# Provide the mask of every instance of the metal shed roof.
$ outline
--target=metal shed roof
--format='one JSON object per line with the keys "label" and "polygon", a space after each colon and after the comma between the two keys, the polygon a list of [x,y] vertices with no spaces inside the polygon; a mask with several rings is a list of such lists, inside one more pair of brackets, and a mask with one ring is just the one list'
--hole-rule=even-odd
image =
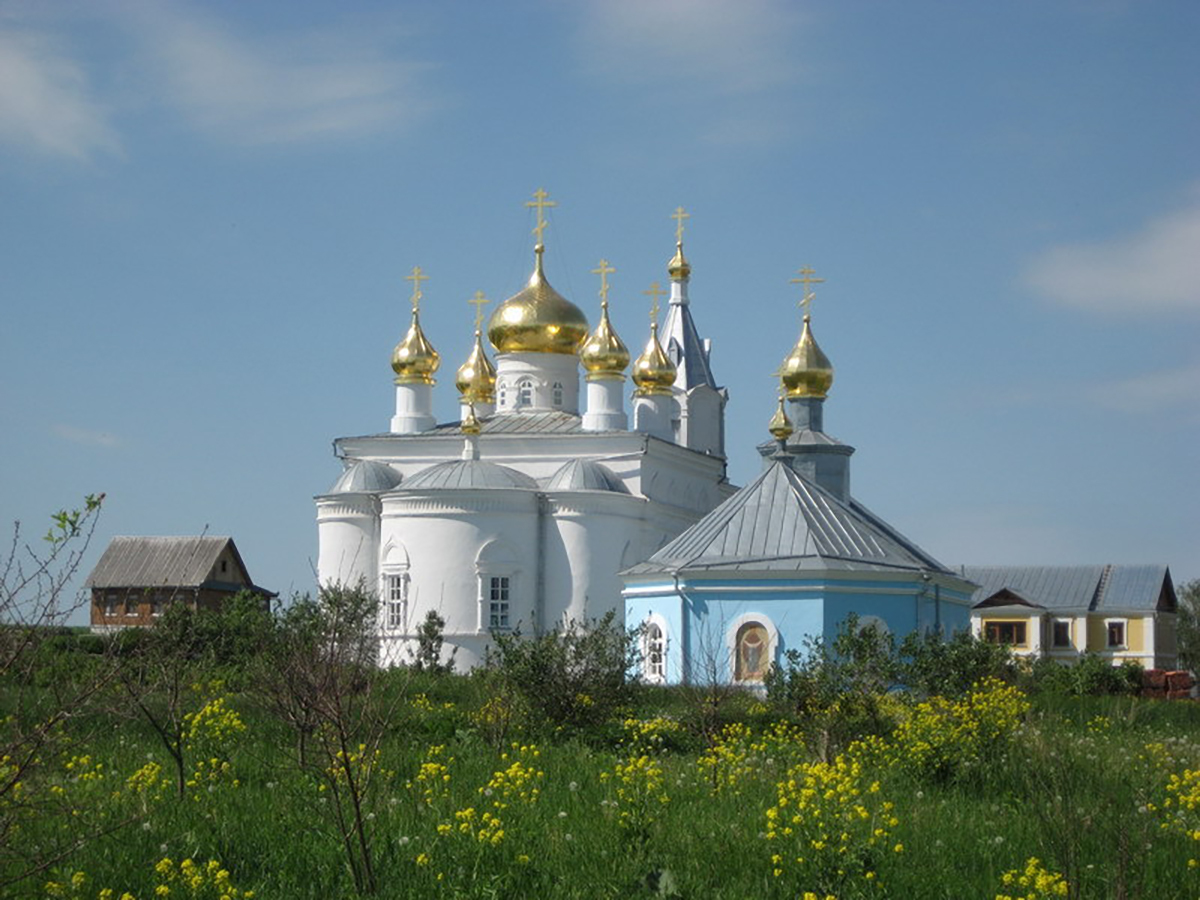
{"label": "metal shed roof", "polygon": [[1169,572],[1166,565],[1090,565],[1086,566],[1037,566],[1027,567],[1005,566],[983,567],[963,566],[964,576],[980,585],[972,597],[972,604],[979,604],[1006,587],[1047,610],[1155,610],[1165,586],[1171,588]]}
{"label": "metal shed roof", "polygon": [[218,558],[226,546],[230,546],[247,585],[251,586],[250,578],[231,538],[214,536],[152,537],[119,536],[113,538],[88,578],[85,587],[97,588],[154,587],[160,586],[199,587],[206,582]]}
{"label": "metal shed roof", "polygon": [[946,571],[942,565],[857,503],[844,504],[832,495],[801,477],[785,464],[775,461],[762,474],[646,561],[628,570],[630,575],[703,569],[716,570],[889,569]]}

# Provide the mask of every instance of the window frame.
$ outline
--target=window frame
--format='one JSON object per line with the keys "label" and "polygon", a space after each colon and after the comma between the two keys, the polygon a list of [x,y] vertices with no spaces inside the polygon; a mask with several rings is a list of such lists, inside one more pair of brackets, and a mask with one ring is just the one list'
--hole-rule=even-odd
{"label": "window frame", "polygon": [[486,618],[486,630],[490,632],[508,632],[512,630],[511,618],[512,608],[512,575],[502,573],[487,573],[483,576],[486,580],[484,586],[486,593],[484,597],[484,611]]}
{"label": "window frame", "polygon": [[409,576],[407,570],[395,570],[383,572],[384,630],[394,633],[406,631],[409,617]]}
{"label": "window frame", "polygon": [[518,380],[515,387],[517,393],[515,405],[517,409],[531,408],[534,404],[534,400],[535,386],[532,378],[524,377]]}
{"label": "window frame", "polygon": [[[1128,620],[1124,618],[1115,618],[1111,619],[1105,619],[1105,647],[1109,650],[1124,650],[1128,649]],[[1113,641],[1114,628],[1119,628],[1120,640],[1118,644]]]}
{"label": "window frame", "polygon": [[[1069,649],[1073,648],[1073,633],[1074,629],[1072,620],[1068,618],[1054,618],[1051,622],[1051,628],[1050,643],[1052,649]],[[1059,631],[1060,627],[1066,629],[1065,641],[1059,642]]]}
{"label": "window frame", "polygon": [[[1028,622],[1021,620],[985,620],[983,627],[984,637],[987,642],[995,644],[1016,647],[1028,647]],[[1014,640],[1004,640],[1002,636],[1002,629],[1013,629]],[[1017,633],[1015,629],[1020,629],[1020,639],[1016,640]],[[993,637],[993,629],[996,633],[996,638]]]}

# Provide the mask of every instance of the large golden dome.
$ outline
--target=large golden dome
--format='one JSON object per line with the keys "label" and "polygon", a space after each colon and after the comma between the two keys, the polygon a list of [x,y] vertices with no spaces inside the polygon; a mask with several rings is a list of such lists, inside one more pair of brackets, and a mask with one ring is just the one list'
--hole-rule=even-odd
{"label": "large golden dome", "polygon": [[781,380],[789,398],[825,398],[834,380],[834,370],[830,361],[817,344],[810,327],[811,315],[804,314],[801,338],[783,363],[780,372]]}
{"label": "large golden dome", "polygon": [[425,336],[420,326],[418,311],[414,306],[411,324],[405,336],[394,348],[391,363],[395,375],[394,384],[434,384],[433,375],[440,366],[440,356]]}
{"label": "large golden dome", "polygon": [[457,371],[455,384],[464,403],[494,404],[494,391],[496,380],[496,369],[486,354],[482,345],[481,333],[477,328],[473,348],[468,358]]}
{"label": "large golden dome", "polygon": [[657,324],[653,322],[650,338],[643,352],[634,363],[632,378],[638,389],[637,393],[643,396],[662,395],[669,395],[677,375],[677,368],[664,351],[657,337]]}
{"label": "large golden dome", "polygon": [[589,326],[585,315],[581,310],[554,290],[545,278],[542,260],[544,248],[540,243],[535,249],[535,269],[526,287],[497,307],[489,320],[488,337],[498,353],[523,352],[539,352],[572,355],[577,353],[581,344],[588,336]]}

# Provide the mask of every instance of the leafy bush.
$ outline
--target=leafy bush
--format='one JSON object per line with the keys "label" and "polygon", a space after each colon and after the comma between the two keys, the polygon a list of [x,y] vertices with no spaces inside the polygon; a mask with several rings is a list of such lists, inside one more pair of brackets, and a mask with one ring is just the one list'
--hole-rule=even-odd
{"label": "leafy bush", "polygon": [[1032,690],[1041,692],[1058,693],[1076,696],[1105,696],[1138,695],[1142,690],[1143,666],[1130,660],[1116,667],[1106,658],[1093,653],[1086,653],[1075,664],[1065,665],[1049,659],[1037,659],[1030,668],[1028,678]]}
{"label": "leafy bush", "polygon": [[977,682],[988,677],[1011,681],[1014,674],[1014,666],[1010,650],[1006,645],[982,641],[965,630],[956,632],[947,640],[934,631],[921,635],[912,631],[899,646],[901,679],[907,686],[925,696],[957,697],[968,693]]}
{"label": "leafy bush", "polygon": [[617,623],[614,613],[610,612],[587,628],[573,622],[563,629],[529,637],[515,633],[495,635],[495,649],[489,653],[488,664],[505,688],[520,700],[514,707],[527,711],[534,724],[585,728],[601,724],[615,715],[618,709],[631,701],[637,684],[629,678],[637,659],[636,632],[627,631]]}

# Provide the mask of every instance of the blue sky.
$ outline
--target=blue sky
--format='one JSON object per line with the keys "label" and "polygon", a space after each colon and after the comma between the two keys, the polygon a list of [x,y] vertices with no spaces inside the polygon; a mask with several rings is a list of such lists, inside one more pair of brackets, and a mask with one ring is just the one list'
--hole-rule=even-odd
{"label": "blue sky", "polygon": [[386,430],[394,404],[388,355],[406,327],[411,266],[425,269],[423,324],[444,361],[434,400],[440,419],[458,418],[452,373],[469,351],[474,291],[498,301],[518,290],[531,268],[531,214],[523,204],[540,185],[557,201],[546,235],[548,278],[595,319],[597,260],[609,259],[613,323],[631,347],[645,342],[649,283],[666,280],[677,205],[685,206],[694,318],[714,343],[713,370],[729,390],[730,477],[752,478],[775,398],[771,374],[798,335],[796,269],[809,264],[824,278],[813,307],[815,333],[838,371],[826,410],[826,429],[854,447],[854,495],[947,564],[1168,562],[1178,581],[1200,577],[1200,115],[1200,4],[1188,2],[797,2],[702,0],[349,3],[0,2],[0,423],[4,436],[0,513],[40,535],[52,511],[104,490],[108,494],[89,567],[112,534],[233,534],[256,581],[286,595],[310,587],[316,535],[312,499],[337,477],[332,438]]}

